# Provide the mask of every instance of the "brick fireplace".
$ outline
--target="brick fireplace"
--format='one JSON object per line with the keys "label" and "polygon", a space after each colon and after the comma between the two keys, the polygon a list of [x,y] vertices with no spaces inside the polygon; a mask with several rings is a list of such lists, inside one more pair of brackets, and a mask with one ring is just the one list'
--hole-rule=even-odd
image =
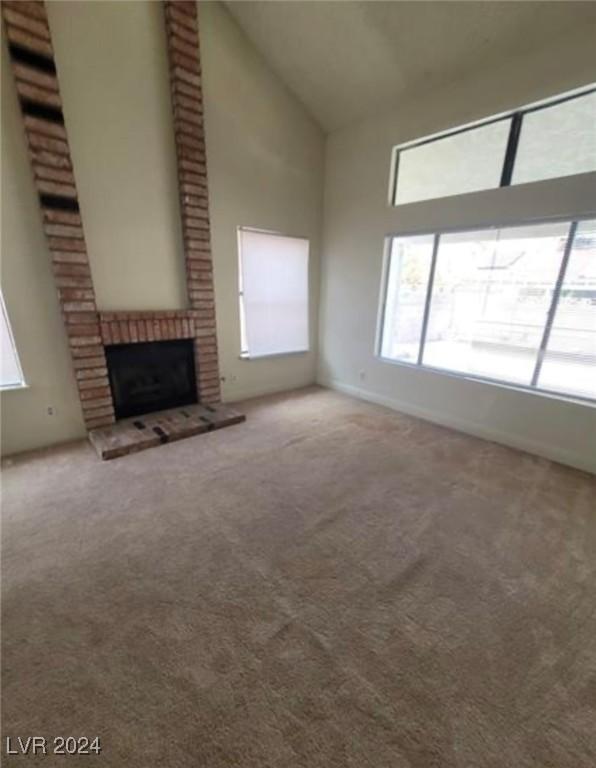
{"label": "brick fireplace", "polygon": [[194,0],[164,0],[165,40],[169,56],[170,82],[188,303],[185,309],[168,311],[102,312],[97,306],[69,143],[63,114],[59,83],[44,0],[22,1],[2,0],[2,13],[43,225],[52,261],[53,272],[63,317],[84,420],[88,430],[109,429],[116,419],[106,360],[106,346],[183,339],[193,340],[197,401],[207,414],[219,414],[219,420],[203,414],[196,417],[212,421],[211,426],[225,426],[222,408],[214,408],[220,401],[220,387],[211,248],[197,7]]}

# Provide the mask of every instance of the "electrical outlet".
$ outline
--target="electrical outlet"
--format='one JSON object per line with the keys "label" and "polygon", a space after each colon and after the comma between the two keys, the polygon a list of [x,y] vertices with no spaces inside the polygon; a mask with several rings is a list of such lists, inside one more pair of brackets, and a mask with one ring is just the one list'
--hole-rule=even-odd
{"label": "electrical outlet", "polygon": [[362,368],[359,372],[359,379],[360,381],[364,381],[366,378],[366,371],[363,369]]}
{"label": "electrical outlet", "polygon": [[50,416],[53,416],[54,414],[54,407],[52,406],[48,406],[47,410],[47,414]]}

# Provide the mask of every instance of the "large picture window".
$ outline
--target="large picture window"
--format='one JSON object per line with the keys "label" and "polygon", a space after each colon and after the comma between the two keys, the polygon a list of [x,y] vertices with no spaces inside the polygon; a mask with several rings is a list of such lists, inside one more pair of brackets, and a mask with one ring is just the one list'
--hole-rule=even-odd
{"label": "large picture window", "polygon": [[307,351],[309,347],[308,304],[308,271],[309,243],[307,239],[248,229],[239,229],[239,284],[241,351],[242,356],[252,358]]}
{"label": "large picture window", "polygon": [[397,205],[589,172],[596,171],[596,89],[592,87],[581,92],[562,96],[509,113],[487,119],[473,125],[461,126],[441,134],[412,141],[395,147],[393,204]]}
{"label": "large picture window", "polygon": [[391,239],[384,291],[380,351],[382,358],[471,377],[596,400],[596,221],[533,224],[525,226],[395,238]]}

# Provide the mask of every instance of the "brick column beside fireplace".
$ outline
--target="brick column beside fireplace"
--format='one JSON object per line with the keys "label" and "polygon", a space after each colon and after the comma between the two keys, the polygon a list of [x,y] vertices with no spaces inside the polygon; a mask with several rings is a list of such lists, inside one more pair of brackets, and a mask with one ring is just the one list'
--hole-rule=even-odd
{"label": "brick column beside fireplace", "polygon": [[181,311],[98,312],[62,108],[59,84],[44,0],[22,1],[2,0],[1,8],[39,203],[65,326],[85,424],[88,430],[109,425],[115,421],[113,402],[107,374],[105,345],[189,338],[194,339],[198,401],[211,406],[220,402],[220,387],[210,235],[197,10],[195,0],[165,0],[164,7],[172,102],[189,307]]}
{"label": "brick column beside fireplace", "polygon": [[114,410],[107,376],[106,361],[101,338],[95,298],[67,135],[64,122],[61,99],[45,5],[41,2],[11,2],[3,0],[1,7],[11,60],[22,113],[30,160],[42,215],[43,226],[51,256],[54,276],[64,321],[85,424],[88,430],[114,422]]}
{"label": "brick column beside fireplace", "polygon": [[220,383],[218,361],[208,199],[200,56],[198,29],[197,6],[195,0],[164,0],[167,45],[170,67],[170,79],[179,185],[180,201],[189,303],[195,317],[196,336],[195,353],[200,401],[213,404],[220,401]]}

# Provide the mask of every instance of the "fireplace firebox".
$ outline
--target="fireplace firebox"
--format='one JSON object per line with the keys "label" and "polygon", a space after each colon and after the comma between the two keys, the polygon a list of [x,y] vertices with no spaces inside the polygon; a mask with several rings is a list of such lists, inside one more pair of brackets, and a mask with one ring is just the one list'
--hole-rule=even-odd
{"label": "fireplace firebox", "polygon": [[180,340],[112,345],[105,348],[110,385],[117,419],[145,414],[179,406],[189,405],[197,402],[197,395],[193,343],[189,338]]}

